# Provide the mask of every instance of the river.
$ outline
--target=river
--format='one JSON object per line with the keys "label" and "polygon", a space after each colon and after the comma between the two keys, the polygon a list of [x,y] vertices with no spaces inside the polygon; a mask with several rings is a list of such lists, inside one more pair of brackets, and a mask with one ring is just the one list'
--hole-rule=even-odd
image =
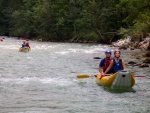
{"label": "river", "polygon": [[[135,78],[136,82],[133,87],[134,91],[130,92],[117,93],[107,90],[103,87],[96,84],[94,77],[83,79],[78,79],[75,77],[79,74],[86,74],[93,75],[98,72],[99,59],[92,59],[95,57],[104,57],[104,51],[109,48],[109,49],[113,50],[116,48],[111,48],[107,45],[95,44],[87,44],[65,43],[40,42],[34,41],[30,41],[31,52],[27,53],[19,52],[18,50],[22,43],[22,40],[18,40],[14,38],[5,38],[3,42],[0,42],[0,113],[150,113],[150,79],[145,77],[143,78]],[[129,69],[137,75],[145,75],[150,77],[150,68],[141,68],[128,66],[128,70]],[[131,51],[127,50],[123,50],[122,55],[123,59],[127,62],[133,60],[137,60],[131,57]]]}

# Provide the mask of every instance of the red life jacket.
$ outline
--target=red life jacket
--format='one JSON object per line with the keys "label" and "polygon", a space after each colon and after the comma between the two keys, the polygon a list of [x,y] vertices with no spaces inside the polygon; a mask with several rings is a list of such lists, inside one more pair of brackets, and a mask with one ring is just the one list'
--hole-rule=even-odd
{"label": "red life jacket", "polygon": [[108,67],[112,59],[111,56],[109,59],[107,58],[104,59],[104,62],[102,67],[104,72]]}

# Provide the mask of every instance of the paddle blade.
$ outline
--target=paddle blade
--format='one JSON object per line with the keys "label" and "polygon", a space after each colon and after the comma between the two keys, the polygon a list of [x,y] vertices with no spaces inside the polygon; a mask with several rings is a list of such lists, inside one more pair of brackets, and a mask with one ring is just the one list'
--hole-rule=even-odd
{"label": "paddle blade", "polygon": [[77,75],[77,78],[82,78],[80,79],[85,78],[89,78],[90,76],[91,75],[82,74],[81,75]]}

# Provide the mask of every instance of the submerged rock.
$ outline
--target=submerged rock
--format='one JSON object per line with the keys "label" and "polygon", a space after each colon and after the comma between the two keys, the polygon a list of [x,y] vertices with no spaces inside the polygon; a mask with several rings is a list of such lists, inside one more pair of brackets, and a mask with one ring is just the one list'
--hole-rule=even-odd
{"label": "submerged rock", "polygon": [[144,68],[145,67],[149,67],[149,65],[145,63],[141,64],[140,63],[139,67]]}
{"label": "submerged rock", "polygon": [[136,59],[140,59],[140,57],[135,57]]}
{"label": "submerged rock", "polygon": [[148,52],[144,55],[142,56],[146,57],[150,57],[150,52]]}
{"label": "submerged rock", "polygon": [[95,57],[92,59],[102,59],[99,57]]}
{"label": "submerged rock", "polygon": [[134,47],[130,47],[130,50],[134,50],[135,48]]}
{"label": "submerged rock", "polygon": [[150,63],[150,58],[148,58],[144,60],[143,63]]}
{"label": "submerged rock", "polygon": [[132,65],[137,63],[133,61],[129,61],[128,64],[132,64]]}
{"label": "submerged rock", "polygon": [[128,47],[124,45],[123,44],[121,47],[118,48],[121,49],[127,50]]}

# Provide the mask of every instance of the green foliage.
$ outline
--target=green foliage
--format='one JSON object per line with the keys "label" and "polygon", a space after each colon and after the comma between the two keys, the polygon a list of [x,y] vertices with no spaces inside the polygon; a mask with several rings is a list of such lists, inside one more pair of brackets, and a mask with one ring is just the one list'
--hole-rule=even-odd
{"label": "green foliage", "polygon": [[[149,8],[150,4],[150,1],[148,0],[121,0],[120,4],[118,4],[118,8],[121,10],[122,8],[122,15],[124,15],[124,18],[122,20],[123,23],[125,23],[124,29],[126,29],[127,33],[126,31],[125,35],[135,36],[133,35],[140,36],[144,34],[146,34],[150,32],[150,6]],[[120,29],[120,33],[123,34],[122,29]]]}
{"label": "green foliage", "polygon": [[56,41],[64,41],[72,39],[77,39],[83,41],[94,41],[102,43],[109,43],[112,41],[116,40],[121,37],[129,35],[145,34],[150,32],[150,4],[149,0],[0,0],[0,35],[9,34],[15,36],[27,36],[27,38],[41,38],[45,40]]}

